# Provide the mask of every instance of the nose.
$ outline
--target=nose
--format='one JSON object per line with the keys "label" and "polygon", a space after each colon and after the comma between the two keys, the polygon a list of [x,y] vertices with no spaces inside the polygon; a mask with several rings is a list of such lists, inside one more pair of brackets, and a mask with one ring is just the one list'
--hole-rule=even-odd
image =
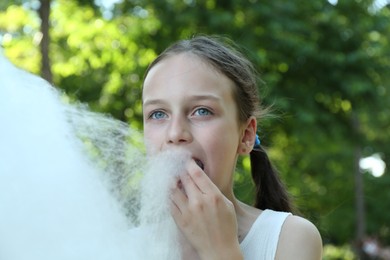
{"label": "nose", "polygon": [[177,144],[175,145],[191,143],[193,139],[190,126],[188,121],[186,118],[177,117],[173,118],[172,117],[167,133],[167,143],[170,144]]}

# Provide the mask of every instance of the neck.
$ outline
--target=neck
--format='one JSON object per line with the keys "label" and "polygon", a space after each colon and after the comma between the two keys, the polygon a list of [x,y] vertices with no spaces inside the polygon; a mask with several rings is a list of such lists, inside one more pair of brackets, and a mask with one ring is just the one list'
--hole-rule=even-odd
{"label": "neck", "polygon": [[229,198],[232,202],[234,206],[236,214],[238,229],[237,234],[239,242],[241,243],[249,231],[253,224],[261,213],[262,211],[258,209],[248,205],[240,201],[233,196],[233,199]]}

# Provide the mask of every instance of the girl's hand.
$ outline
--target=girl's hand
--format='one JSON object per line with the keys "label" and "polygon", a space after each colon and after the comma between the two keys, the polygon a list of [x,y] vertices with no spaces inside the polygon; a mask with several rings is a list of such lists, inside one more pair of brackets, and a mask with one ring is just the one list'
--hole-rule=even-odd
{"label": "girl's hand", "polygon": [[237,236],[237,222],[234,207],[231,201],[226,198],[215,185],[195,162],[191,161],[187,166],[187,172],[180,176],[182,187],[177,186],[173,189],[171,197],[172,203],[171,207],[172,215],[179,228],[187,239],[197,252],[201,259],[242,259],[242,257]]}

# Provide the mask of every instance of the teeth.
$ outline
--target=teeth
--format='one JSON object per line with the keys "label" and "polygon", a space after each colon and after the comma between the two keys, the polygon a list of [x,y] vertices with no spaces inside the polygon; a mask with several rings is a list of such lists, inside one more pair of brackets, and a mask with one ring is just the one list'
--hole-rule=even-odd
{"label": "teeth", "polygon": [[195,161],[199,167],[203,170],[204,170],[204,165],[200,160],[196,159],[195,160]]}

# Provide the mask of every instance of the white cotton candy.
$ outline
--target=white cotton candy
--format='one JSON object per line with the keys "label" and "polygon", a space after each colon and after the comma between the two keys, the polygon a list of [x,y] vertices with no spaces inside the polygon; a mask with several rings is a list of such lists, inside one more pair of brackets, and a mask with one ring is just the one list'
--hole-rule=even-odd
{"label": "white cotton candy", "polygon": [[88,111],[85,106],[64,104],[61,100],[62,94],[39,77],[16,68],[0,54],[0,259],[11,260],[62,260],[92,259],[97,260],[146,259],[180,259],[180,252],[177,240],[177,228],[169,212],[169,192],[188,157],[182,152],[158,156],[145,167],[146,158],[138,148],[129,144],[128,139],[139,134],[127,125],[112,118]]}

